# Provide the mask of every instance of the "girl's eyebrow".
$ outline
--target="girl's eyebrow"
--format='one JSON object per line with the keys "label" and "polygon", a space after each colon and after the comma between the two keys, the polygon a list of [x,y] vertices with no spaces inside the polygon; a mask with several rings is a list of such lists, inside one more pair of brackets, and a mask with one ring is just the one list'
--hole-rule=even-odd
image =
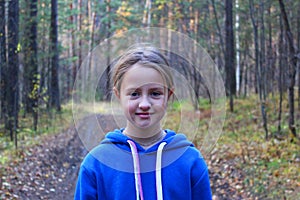
{"label": "girl's eyebrow", "polygon": [[134,91],[140,89],[138,88],[133,87],[131,88],[125,88],[126,91]]}
{"label": "girl's eyebrow", "polygon": [[[160,85],[155,85],[157,86],[149,87],[150,90],[160,89],[162,89],[166,88],[166,86]],[[126,91],[137,90],[141,89],[141,87],[128,87],[130,88],[125,88]]]}
{"label": "girl's eyebrow", "polygon": [[151,90],[162,90],[166,87],[161,86],[163,87],[155,87],[149,89]]}

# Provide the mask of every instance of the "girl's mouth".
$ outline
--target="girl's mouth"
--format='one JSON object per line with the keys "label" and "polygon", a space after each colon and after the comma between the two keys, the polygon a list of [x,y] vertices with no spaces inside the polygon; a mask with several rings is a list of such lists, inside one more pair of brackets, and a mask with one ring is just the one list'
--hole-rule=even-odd
{"label": "girl's mouth", "polygon": [[146,119],[150,118],[150,113],[136,113],[136,116],[137,114],[140,118],[144,119]]}

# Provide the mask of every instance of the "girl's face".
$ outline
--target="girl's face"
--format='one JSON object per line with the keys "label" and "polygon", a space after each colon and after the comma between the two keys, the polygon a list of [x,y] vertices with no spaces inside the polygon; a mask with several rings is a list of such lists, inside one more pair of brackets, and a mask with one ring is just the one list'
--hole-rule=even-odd
{"label": "girl's face", "polygon": [[156,70],[152,68],[143,66],[137,63],[130,68],[124,75],[120,88],[120,92],[115,90],[116,95],[120,100],[121,105],[123,109],[128,122],[138,128],[144,129],[151,128],[160,128],[160,122],[165,114],[167,106],[168,96],[168,90],[162,77],[160,73]]}

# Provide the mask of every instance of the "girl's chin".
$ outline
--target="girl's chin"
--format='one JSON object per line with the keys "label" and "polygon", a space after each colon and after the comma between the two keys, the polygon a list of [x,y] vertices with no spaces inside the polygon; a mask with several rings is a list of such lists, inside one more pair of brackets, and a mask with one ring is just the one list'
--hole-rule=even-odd
{"label": "girl's chin", "polygon": [[132,124],[133,126],[139,129],[148,129],[156,125],[152,123],[150,119],[148,122],[148,120],[146,121],[134,121]]}

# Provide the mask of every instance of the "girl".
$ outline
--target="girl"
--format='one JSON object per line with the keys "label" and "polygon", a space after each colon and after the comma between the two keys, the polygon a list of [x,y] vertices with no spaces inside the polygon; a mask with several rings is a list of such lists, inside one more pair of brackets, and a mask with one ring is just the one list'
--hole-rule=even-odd
{"label": "girl", "polygon": [[212,199],[208,171],[206,164],[200,153],[183,134],[177,134],[169,129],[163,130],[161,126],[161,121],[166,112],[168,102],[174,93],[174,84],[167,59],[156,48],[144,46],[131,49],[120,58],[114,68],[113,81],[113,90],[121,105],[127,121],[126,127],[109,133],[101,143],[87,155],[81,165],[74,199],[134,200],[190,200],[200,200]]}

